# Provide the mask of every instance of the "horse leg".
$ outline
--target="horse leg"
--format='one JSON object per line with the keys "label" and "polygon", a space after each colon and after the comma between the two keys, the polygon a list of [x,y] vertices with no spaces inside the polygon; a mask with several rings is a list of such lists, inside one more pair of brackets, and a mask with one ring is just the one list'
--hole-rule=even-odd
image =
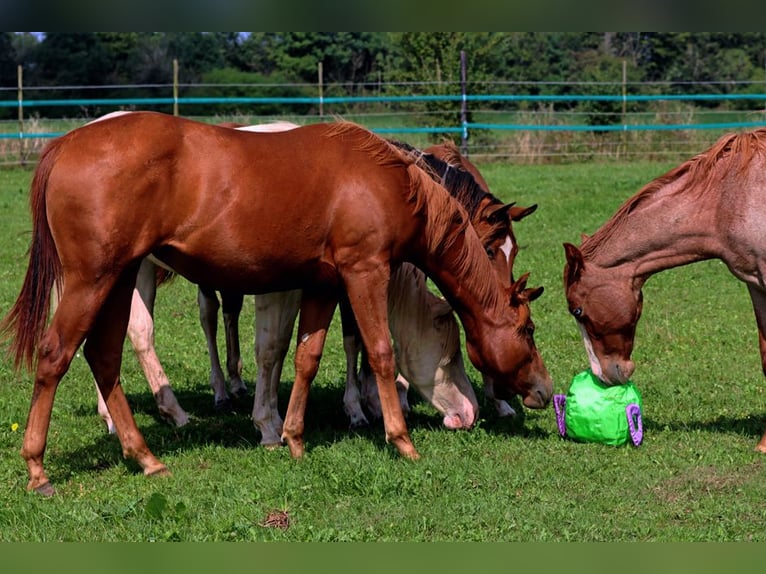
{"label": "horse leg", "polygon": [[[388,267],[378,265],[373,268],[366,268],[363,273],[352,275],[344,274],[346,289],[366,351],[370,367],[375,377],[380,400],[387,442],[392,442],[402,456],[415,460],[420,457],[410,439],[398,395],[395,379],[395,363],[388,324],[387,299],[389,276]],[[364,280],[359,279],[364,276]]]}
{"label": "horse leg", "polygon": [[56,493],[44,470],[43,460],[56,390],[62,378],[67,371],[76,350],[82,342],[91,318],[92,308],[84,304],[77,306],[64,295],[55,313],[51,324],[44,334],[38,347],[39,353],[32,397],[20,454],[27,464],[29,478],[27,489],[48,496]]}
{"label": "horse leg", "polygon": [[244,295],[241,293],[221,291],[221,298],[227,354],[227,372],[229,376],[229,389],[234,396],[242,397],[247,395],[247,388],[241,377],[242,365],[239,337],[239,318],[243,304]]}
{"label": "horse leg", "polygon": [[485,396],[488,400],[492,401],[499,417],[513,417],[517,414],[507,401],[495,397],[494,387],[492,382],[488,380],[484,380],[484,390]]}
{"label": "horse leg", "polygon": [[296,290],[255,296],[255,353],[257,368],[257,375],[252,418],[261,433],[261,444],[268,447],[280,445],[282,441],[283,422],[278,410],[278,390],[283,364],[288,351],[293,328],[300,306],[300,291]]}
{"label": "horse leg", "polygon": [[[748,288],[755,313],[758,331],[759,341],[759,348],[761,357],[763,374],[766,376],[766,292],[754,286],[748,284]],[[766,431],[754,449],[762,453],[766,453]]]}
{"label": "horse leg", "polygon": [[400,404],[403,413],[406,418],[409,414],[411,410],[408,401],[408,392],[410,385],[409,381],[400,373],[396,376],[396,386]]}
{"label": "horse leg", "polygon": [[340,302],[340,309],[343,338],[343,345],[346,358],[346,377],[344,394],[343,398],[344,410],[350,420],[350,429],[368,426],[369,422],[362,409],[362,395],[360,391],[360,375],[358,371],[358,357],[361,350],[361,340],[355,318],[345,295]]}
{"label": "horse leg", "polygon": [[[127,333],[157,404],[160,415],[180,427],[188,423],[189,419],[188,415],[177,401],[163,368],[156,353],[154,341],[154,326],[153,315],[156,292],[156,265],[148,259],[144,259],[141,263],[132,297],[130,316]],[[109,424],[110,432],[114,432],[113,424]],[[99,396],[99,405],[104,400]]]}
{"label": "horse leg", "polygon": [[335,291],[319,290],[304,290],[302,294],[297,344],[295,354],[295,377],[284,422],[282,438],[287,444],[293,457],[298,458],[304,454],[303,434],[304,430],[304,419],[310,386],[317,373],[327,333],[338,299]]}
{"label": "horse leg", "polygon": [[136,424],[120,383],[120,372],[123,345],[130,316],[130,308],[132,293],[134,289],[136,271],[127,271],[115,285],[107,297],[97,314],[84,344],[83,353],[92,371],[113,421],[125,457],[134,459],[142,468],[145,475],[168,473],[167,467],[152,454]]}
{"label": "horse leg", "polygon": [[215,292],[199,287],[198,292],[198,300],[201,325],[206,338],[211,367],[209,383],[214,393],[214,409],[219,410],[226,410],[231,408],[231,403],[226,390],[224,377],[221,367],[217,344],[217,329],[219,302]]}

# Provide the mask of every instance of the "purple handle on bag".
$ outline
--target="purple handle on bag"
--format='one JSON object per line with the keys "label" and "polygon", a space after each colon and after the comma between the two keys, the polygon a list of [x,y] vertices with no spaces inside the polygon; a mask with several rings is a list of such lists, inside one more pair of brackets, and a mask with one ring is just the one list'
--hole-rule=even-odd
{"label": "purple handle on bag", "polygon": [[626,410],[631,438],[635,446],[641,445],[643,434],[641,411],[639,405],[631,402],[626,408]]}
{"label": "purple handle on bag", "polygon": [[562,394],[554,395],[554,405],[559,432],[562,437],[566,436],[566,432],[565,415],[564,411],[566,400],[566,395]]}

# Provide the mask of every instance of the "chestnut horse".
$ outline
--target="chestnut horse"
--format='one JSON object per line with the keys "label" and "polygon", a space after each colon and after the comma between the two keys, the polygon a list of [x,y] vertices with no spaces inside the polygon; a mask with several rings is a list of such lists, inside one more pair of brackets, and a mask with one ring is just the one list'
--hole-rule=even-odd
{"label": "chestnut horse", "polygon": [[[495,386],[520,395],[528,408],[545,408],[552,396],[552,382],[534,342],[529,306],[530,291],[516,284],[507,289],[495,274],[465,210],[407,156],[382,139],[352,123],[319,124],[273,134],[248,133],[152,112],[139,112],[86,125],[50,142],[42,154],[32,181],[30,198],[33,226],[29,265],[18,299],[3,322],[3,330],[12,336],[11,349],[16,366],[35,367],[34,389],[21,452],[29,471],[28,488],[44,494],[53,493],[43,462],[55,392],[80,344],[108,407],[125,456],[136,460],[146,476],[169,471],[151,452],[135,422],[120,383],[120,364],[138,266],[149,254],[193,282],[214,288],[256,293],[303,288],[293,383],[282,435],[293,457],[302,457],[304,419],[308,390],[317,370],[327,330],[342,289],[350,301],[378,387],[386,438],[404,458],[419,459],[398,403],[386,307],[387,287],[392,267],[409,260],[427,273],[457,312],[465,331],[468,356],[479,371],[491,377]],[[62,298],[46,329],[53,285],[63,285]]]}
{"label": "chestnut horse", "polygon": [[[722,260],[733,274],[747,285],[755,312],[763,369],[766,374],[766,247],[762,238],[766,224],[766,203],[762,200],[766,180],[766,128],[745,133],[725,135],[710,148],[649,183],[623,204],[613,216],[590,237],[584,237],[580,249],[565,242],[566,264],[564,270],[564,281],[569,310],[576,320],[582,335],[592,371],[604,382],[615,384],[626,382],[636,369],[631,357],[636,329],[642,310],[642,287],[650,276],[666,269],[714,258]],[[755,448],[766,453],[766,433]]]}
{"label": "chestnut horse", "polygon": [[[407,388],[411,385],[444,416],[444,425],[453,429],[472,427],[478,416],[478,403],[459,354],[459,333],[450,308],[429,293],[420,270],[403,271],[410,264],[403,264],[402,271],[392,274],[389,299],[389,315],[398,366],[402,372],[396,380],[403,411],[408,412]],[[419,160],[467,208],[501,279],[512,276],[510,267],[517,250],[511,224],[534,212],[536,206],[522,208],[501,202],[479,185],[465,166],[478,173],[475,167],[462,157],[454,145],[433,146],[434,154],[425,154],[402,143],[391,142],[419,156]],[[300,294],[287,291],[254,296],[257,309],[255,350],[258,367],[253,419],[261,432],[261,443],[268,445],[280,443],[282,428],[276,396],[284,360],[300,303]],[[154,350],[152,310],[156,291],[154,265],[146,259],[141,265],[128,328],[128,334],[151,387],[161,414],[181,427],[189,417],[176,400]],[[358,336],[349,328],[344,339],[347,356],[346,390],[344,394],[344,406],[353,427],[369,424],[361,406],[361,398],[374,418],[383,416],[374,381],[366,367],[357,375]],[[221,305],[215,292],[200,288],[198,296],[201,323],[206,337],[211,365],[210,384],[213,390],[216,408],[227,408],[229,400],[217,347],[217,313]],[[238,395],[247,392],[241,377],[238,322],[243,300],[242,293],[221,293],[227,350],[227,365],[232,393]],[[300,127],[287,121],[259,125],[219,124],[245,131],[266,132],[283,131]],[[492,384],[485,384],[485,393],[494,403],[500,416],[513,415],[514,411],[505,400],[495,399]],[[114,428],[103,400],[99,394],[99,413],[112,433]],[[344,326],[354,322],[350,313],[345,313]],[[436,154],[444,155],[457,166],[441,160]],[[394,305],[390,300],[391,296],[398,298]]]}

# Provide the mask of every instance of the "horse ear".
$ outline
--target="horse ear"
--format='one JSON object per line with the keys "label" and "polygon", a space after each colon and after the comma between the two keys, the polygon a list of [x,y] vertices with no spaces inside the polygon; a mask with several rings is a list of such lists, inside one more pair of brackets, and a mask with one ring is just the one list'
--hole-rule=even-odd
{"label": "horse ear", "polygon": [[529,273],[525,273],[516,281],[510,286],[510,303],[513,305],[527,304],[541,296],[544,290],[543,286],[532,288],[527,288],[526,285],[529,277]]}
{"label": "horse ear", "polygon": [[505,221],[509,221],[510,217],[510,213],[515,203],[509,203],[507,204],[501,204],[493,205],[485,210],[486,218],[489,222],[494,223]]}
{"label": "horse ear", "polygon": [[429,306],[433,317],[436,318],[448,315],[453,312],[453,308],[444,298],[435,296],[429,300]]}
{"label": "horse ear", "polygon": [[534,212],[538,208],[537,203],[525,208],[513,206],[513,204],[508,204],[509,210],[509,216],[512,221],[519,221]]}
{"label": "horse ear", "polygon": [[536,288],[529,288],[524,291],[524,295],[529,302],[533,301],[539,298],[543,294],[544,290],[544,286],[540,286]]}
{"label": "horse ear", "polygon": [[565,251],[567,262],[565,270],[566,284],[569,285],[575,282],[579,279],[584,268],[584,259],[579,249],[572,244],[568,243],[564,243],[563,246]]}

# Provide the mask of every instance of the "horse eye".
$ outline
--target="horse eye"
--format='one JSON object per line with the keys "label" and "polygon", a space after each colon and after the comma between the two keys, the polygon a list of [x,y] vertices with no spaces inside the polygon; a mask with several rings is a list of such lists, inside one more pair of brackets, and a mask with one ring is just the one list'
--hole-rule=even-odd
{"label": "horse eye", "polygon": [[578,307],[571,311],[571,312],[573,316],[577,319],[578,319],[582,317],[583,311],[582,307]]}
{"label": "horse eye", "polygon": [[534,335],[535,331],[535,327],[534,323],[528,323],[525,328],[526,332],[530,337]]}
{"label": "horse eye", "polygon": [[493,249],[490,247],[488,247],[485,249],[486,253],[490,259],[494,258],[495,253]]}

